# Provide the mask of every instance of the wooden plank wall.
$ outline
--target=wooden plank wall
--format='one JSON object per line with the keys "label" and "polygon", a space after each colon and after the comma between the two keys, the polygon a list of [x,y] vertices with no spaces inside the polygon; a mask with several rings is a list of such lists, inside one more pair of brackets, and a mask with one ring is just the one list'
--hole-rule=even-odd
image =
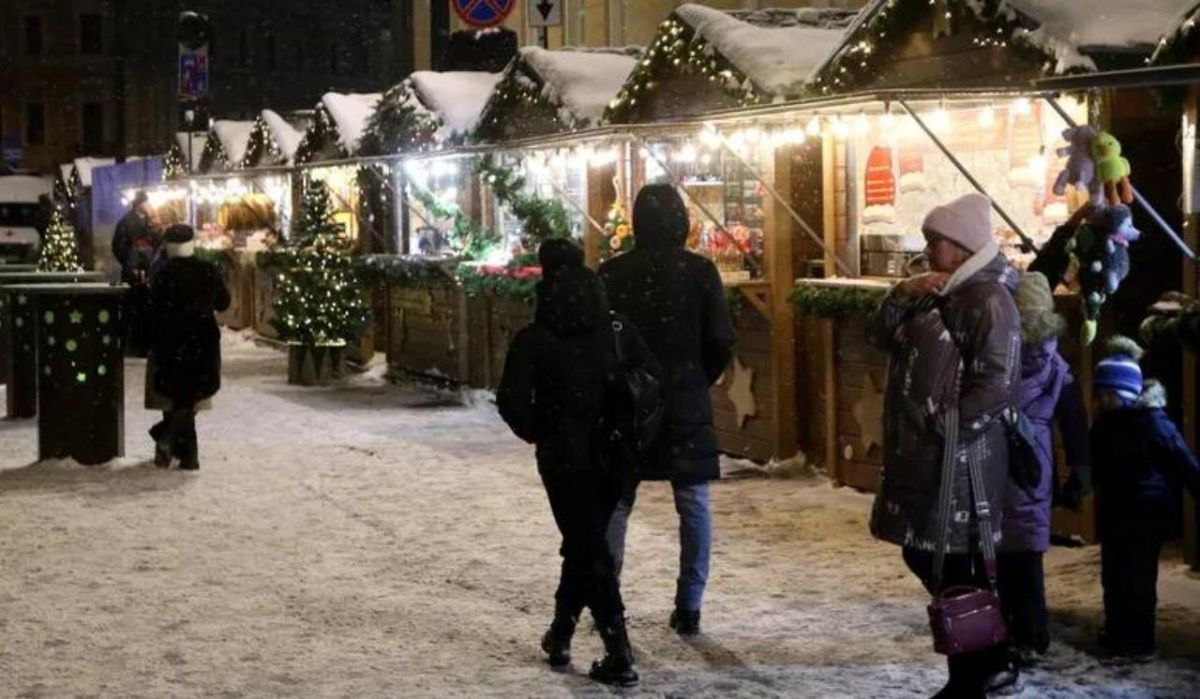
{"label": "wooden plank wall", "polygon": [[764,462],[774,456],[773,438],[774,428],[771,416],[775,414],[775,394],[776,384],[771,367],[771,328],[767,319],[749,303],[744,303],[735,320],[737,339],[734,355],[743,366],[753,370],[752,389],[755,399],[756,415],[748,418],[744,424],[739,426],[738,416],[728,393],[732,377],[732,367],[711,391],[714,414],[714,425],[721,451],[738,457]]}
{"label": "wooden plank wall", "polygon": [[866,322],[863,317],[836,322],[834,337],[834,404],[836,424],[835,444],[837,463],[834,473],[835,482],[864,490],[877,491],[882,461],[881,445],[867,445],[863,443],[863,432],[854,414],[854,409],[872,390],[879,394],[884,390],[887,361],[886,354],[866,343]]}
{"label": "wooden plank wall", "polygon": [[464,321],[460,308],[460,292],[456,286],[447,285],[430,289],[415,289],[392,287],[390,291],[390,326],[388,353],[389,375],[415,374],[455,382],[465,381],[466,349],[460,341],[460,326]]}

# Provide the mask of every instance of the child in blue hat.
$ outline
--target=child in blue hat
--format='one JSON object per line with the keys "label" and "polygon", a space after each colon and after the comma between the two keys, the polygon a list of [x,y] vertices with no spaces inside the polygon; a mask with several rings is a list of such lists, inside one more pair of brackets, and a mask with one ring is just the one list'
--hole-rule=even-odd
{"label": "child in blue hat", "polygon": [[1114,660],[1143,662],[1154,657],[1158,566],[1162,540],[1171,535],[1179,520],[1180,487],[1186,487],[1195,495],[1200,492],[1200,464],[1164,410],[1167,394],[1158,381],[1143,381],[1140,365],[1141,348],[1129,338],[1115,337],[1109,343],[1110,355],[1097,364],[1094,379],[1095,417],[1091,432],[1094,475],[1099,509],[1105,622],[1100,641]]}

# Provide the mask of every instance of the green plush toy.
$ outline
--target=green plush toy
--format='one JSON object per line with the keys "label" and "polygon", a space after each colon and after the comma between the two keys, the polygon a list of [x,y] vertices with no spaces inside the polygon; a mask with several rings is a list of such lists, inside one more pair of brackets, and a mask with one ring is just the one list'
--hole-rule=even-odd
{"label": "green plush toy", "polygon": [[1096,168],[1096,176],[1103,188],[1105,198],[1110,205],[1131,204],[1133,200],[1132,186],[1129,179],[1131,168],[1128,160],[1121,156],[1122,148],[1120,143],[1110,132],[1099,132],[1092,141],[1091,152]]}

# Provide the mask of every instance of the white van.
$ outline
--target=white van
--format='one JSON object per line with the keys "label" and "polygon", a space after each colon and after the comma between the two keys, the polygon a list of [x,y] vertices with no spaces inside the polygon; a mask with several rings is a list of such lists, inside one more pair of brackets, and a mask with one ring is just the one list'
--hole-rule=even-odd
{"label": "white van", "polygon": [[36,260],[41,241],[37,227],[39,203],[38,199],[42,194],[51,195],[53,183],[43,178],[25,175],[0,176],[0,259],[12,262],[31,262]]}

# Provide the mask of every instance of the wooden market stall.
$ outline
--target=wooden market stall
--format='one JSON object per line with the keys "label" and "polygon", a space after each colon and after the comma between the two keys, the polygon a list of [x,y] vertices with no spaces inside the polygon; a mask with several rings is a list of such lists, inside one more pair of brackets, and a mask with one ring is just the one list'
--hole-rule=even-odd
{"label": "wooden market stall", "polygon": [[244,160],[256,122],[241,120],[214,120],[206,136],[197,169],[199,173],[210,174],[228,172],[242,168]]}
{"label": "wooden market stall", "polygon": [[[788,293],[813,250],[812,237],[819,252],[823,222],[822,200],[811,193],[825,183],[816,178],[827,155],[820,138],[809,139],[801,124],[756,116],[751,107],[798,99],[809,92],[814,71],[835,48],[856,13],[833,9],[766,10],[725,12],[692,4],[681,6],[660,26],[657,36],[605,115],[606,123],[630,125],[635,132],[628,165],[632,193],[648,182],[671,182],[686,193],[693,228],[688,247],[713,259],[726,282],[738,336],[733,365],[712,393],[721,450],[760,461],[791,458],[799,450],[798,427],[815,419],[807,405],[798,411],[796,387],[796,356],[803,351]],[[695,120],[707,115],[712,124],[702,132]],[[653,127],[683,119],[693,124]]]}
{"label": "wooden market stall", "polygon": [[[1142,37],[1102,31],[1099,16],[1082,17],[1083,6],[1063,10],[1081,20],[1071,27],[1046,6],[1029,4],[1026,12],[948,0],[939,12],[925,2],[874,2],[866,8],[815,79],[822,93],[832,95],[852,90],[876,90],[880,106],[834,116],[833,170],[826,175],[827,241],[855,268],[849,279],[802,284],[796,295],[802,314],[812,316],[822,347],[800,371],[809,384],[802,399],[825,405],[824,428],[811,430],[824,443],[825,459],[836,482],[866,489],[877,487],[882,436],[877,431],[886,358],[865,344],[863,321],[885,287],[879,280],[902,276],[908,260],[921,249],[920,220],[932,205],[973,190],[968,174],[997,205],[997,237],[1008,255],[1023,264],[1030,258],[1018,249],[1018,230],[1039,243],[1088,197],[1069,186],[1063,196],[1054,195],[1052,183],[1065,162],[1056,156],[1066,123],[1055,108],[1060,107],[1076,122],[1096,124],[1120,132],[1122,120],[1112,118],[1113,96],[1088,92],[1082,99],[1058,97],[1053,105],[1029,83],[1049,75],[1125,66],[1145,59],[1148,42]],[[1059,289],[1059,306],[1074,330],[1062,339],[1062,352],[1088,387],[1093,359],[1090,349],[1078,341],[1082,311],[1078,295]],[[1092,539],[1095,513],[1088,508],[1081,518],[1056,510],[1056,528]],[[1111,10],[1133,15],[1139,9],[1125,6]]]}

